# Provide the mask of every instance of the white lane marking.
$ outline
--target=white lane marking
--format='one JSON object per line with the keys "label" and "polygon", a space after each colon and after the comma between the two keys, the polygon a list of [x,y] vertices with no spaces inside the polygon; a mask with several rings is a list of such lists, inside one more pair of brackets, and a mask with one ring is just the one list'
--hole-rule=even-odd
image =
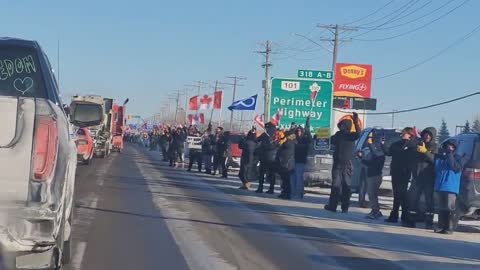
{"label": "white lane marking", "polygon": [[73,249],[75,255],[72,260],[71,265],[71,270],[81,270],[81,268],[83,260],[84,255],[86,250],[87,244],[86,242],[80,242],[75,246],[74,251]]}
{"label": "white lane marking", "polygon": [[[190,222],[179,220],[165,220],[168,229],[175,241],[185,259],[187,264],[190,269],[201,270],[211,270],[215,269],[226,270],[234,270],[239,269],[235,266],[230,264],[226,261],[203,240],[199,233]],[[191,214],[187,212],[176,209],[174,205],[164,198],[152,196],[152,200],[162,214],[186,220],[190,218]],[[142,166],[137,163],[136,165],[144,178],[151,179],[156,176],[158,177],[158,172],[154,169],[148,169]],[[149,191],[153,192],[155,188],[147,182]],[[135,150],[138,155],[138,150]]]}

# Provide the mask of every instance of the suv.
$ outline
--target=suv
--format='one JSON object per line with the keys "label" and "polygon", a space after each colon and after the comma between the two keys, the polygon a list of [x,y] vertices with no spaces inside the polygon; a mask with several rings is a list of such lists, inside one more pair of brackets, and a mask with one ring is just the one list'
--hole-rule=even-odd
{"label": "suv", "polygon": [[470,133],[468,134],[462,134],[452,137],[457,141],[458,145],[456,152],[460,156],[464,157],[466,161],[462,175],[460,189],[460,193],[457,199],[456,214],[457,220],[463,217],[476,218],[476,219],[480,218],[480,133]]}
{"label": "suv", "polygon": [[[401,139],[400,138],[401,131],[396,129],[372,128],[367,128],[362,131],[359,139],[356,141],[355,153],[362,152],[363,154],[361,159],[356,154],[353,163],[352,191],[359,194],[359,203],[361,207],[367,207],[366,192],[367,194],[367,180],[367,167],[362,163],[362,159],[371,157],[370,150],[367,143],[368,133],[373,132],[373,140],[374,142],[373,147],[380,149],[380,145],[379,143],[382,137],[386,138],[384,143],[388,146]],[[391,184],[390,167],[391,157],[387,156],[383,170],[383,180],[380,188],[386,190],[391,190],[392,188]]]}
{"label": "suv", "polygon": [[0,133],[0,215],[0,247],[4,252],[7,268],[34,269],[59,269],[62,263],[66,263],[70,260],[71,234],[74,183],[77,160],[75,144],[72,137],[73,131],[61,102],[58,86],[49,61],[37,42],[10,38],[0,38],[0,125],[3,129]]}

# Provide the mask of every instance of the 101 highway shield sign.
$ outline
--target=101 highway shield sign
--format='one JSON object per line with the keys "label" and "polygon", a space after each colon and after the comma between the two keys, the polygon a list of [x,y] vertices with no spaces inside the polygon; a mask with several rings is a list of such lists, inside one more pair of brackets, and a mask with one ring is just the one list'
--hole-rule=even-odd
{"label": "101 highway shield sign", "polygon": [[[311,132],[313,133],[318,128],[330,128],[332,105],[332,80],[312,79],[273,78],[271,84],[270,109],[270,113],[273,114],[280,108],[282,113],[281,119],[279,124],[280,128],[289,128],[292,122],[304,126],[307,116],[310,116]],[[312,92],[317,92],[316,97],[312,99]]]}

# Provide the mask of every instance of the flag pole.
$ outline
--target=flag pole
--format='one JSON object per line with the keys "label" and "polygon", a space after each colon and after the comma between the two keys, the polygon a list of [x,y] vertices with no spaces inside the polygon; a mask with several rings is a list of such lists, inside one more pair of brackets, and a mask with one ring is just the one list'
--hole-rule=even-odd
{"label": "flag pole", "polygon": [[316,101],[318,94],[318,90],[317,93],[316,93],[314,98],[312,104],[310,111],[310,115],[313,110],[314,106],[314,105]]}
{"label": "flag pole", "polygon": [[[210,117],[209,123],[211,123],[213,118],[214,108],[214,104],[212,104],[212,107]],[[215,95],[217,91],[218,81],[219,80],[215,81],[214,97],[215,99]]]}

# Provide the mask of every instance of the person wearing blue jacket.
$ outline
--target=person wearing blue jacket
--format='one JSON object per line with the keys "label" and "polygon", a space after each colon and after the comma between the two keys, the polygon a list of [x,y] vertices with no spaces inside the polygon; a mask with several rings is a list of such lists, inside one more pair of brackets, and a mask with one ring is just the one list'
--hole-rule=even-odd
{"label": "person wearing blue jacket", "polygon": [[435,173],[435,183],[434,188],[438,195],[439,201],[438,228],[435,232],[443,234],[452,234],[453,232],[455,209],[457,195],[459,195],[461,175],[463,166],[462,157],[454,153],[457,147],[457,142],[453,139],[449,139],[442,144],[442,152],[436,156],[434,163]]}

